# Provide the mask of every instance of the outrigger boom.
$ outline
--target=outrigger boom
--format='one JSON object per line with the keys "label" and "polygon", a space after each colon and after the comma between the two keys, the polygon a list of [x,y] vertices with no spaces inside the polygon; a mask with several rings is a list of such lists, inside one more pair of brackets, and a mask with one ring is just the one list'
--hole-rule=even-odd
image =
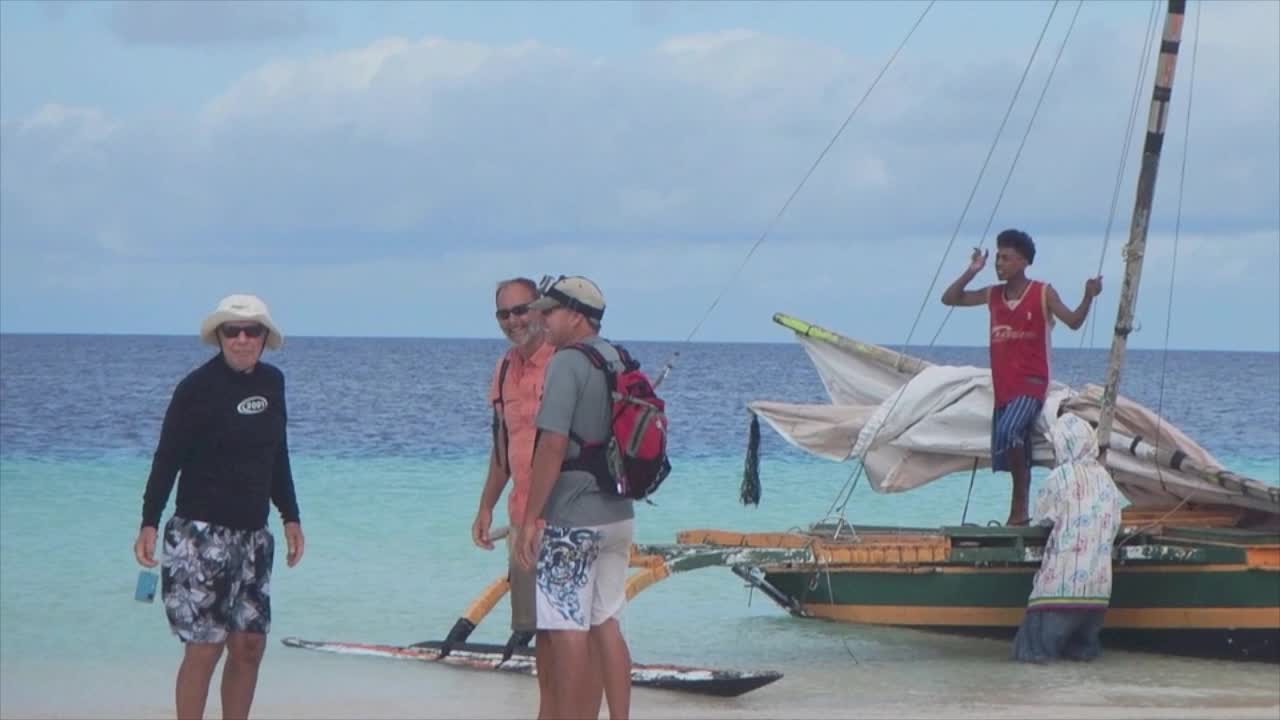
{"label": "outrigger boom", "polygon": [[[443,641],[425,641],[403,646],[334,641],[315,641],[289,637],[281,641],[288,647],[351,655],[359,655],[445,664],[450,666],[536,675],[536,669],[529,643],[534,639],[531,633],[512,633],[505,645],[470,643],[468,638],[509,590],[509,582],[505,573],[486,586],[466,608]],[[673,573],[708,567],[729,565],[734,567],[783,561],[803,561],[804,551],[745,548],[712,548],[668,546],[633,546],[630,565],[638,570],[628,578],[626,589],[627,600]],[[678,665],[634,663],[632,669],[632,683],[636,686],[726,697],[738,696],[780,680],[782,673],[768,670],[750,671],[728,670]],[[506,534],[505,528],[493,531],[489,538],[498,540]]]}

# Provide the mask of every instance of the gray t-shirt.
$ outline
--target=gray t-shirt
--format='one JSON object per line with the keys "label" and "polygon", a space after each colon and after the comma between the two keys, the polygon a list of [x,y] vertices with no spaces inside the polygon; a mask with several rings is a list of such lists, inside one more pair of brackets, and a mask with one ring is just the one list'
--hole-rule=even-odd
{"label": "gray t-shirt", "polygon": [[[536,421],[539,430],[576,435],[588,443],[604,442],[611,431],[612,402],[608,395],[607,383],[603,372],[597,369],[582,351],[565,348],[554,353],[546,371],[541,402]],[[560,473],[542,514],[548,525],[567,527],[597,526],[629,519],[634,516],[632,500],[604,493],[590,473],[576,470]],[[594,346],[616,371],[621,369],[620,358],[612,346],[597,335],[579,341]],[[578,457],[580,446],[570,437],[566,460]]]}

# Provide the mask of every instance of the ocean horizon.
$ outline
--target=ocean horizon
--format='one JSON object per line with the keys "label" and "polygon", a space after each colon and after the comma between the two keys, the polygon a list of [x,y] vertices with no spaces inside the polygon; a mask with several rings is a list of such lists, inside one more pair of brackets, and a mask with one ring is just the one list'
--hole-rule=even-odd
{"label": "ocean horizon", "polygon": [[[415,340],[477,342],[495,342],[494,334],[479,334],[467,336],[403,334],[349,334],[337,335],[288,333],[286,341],[297,339],[314,340]],[[0,330],[0,339],[7,337],[96,337],[186,338],[199,344],[199,338],[192,332],[112,332]],[[621,343],[646,343],[671,345],[794,345],[790,332],[779,328],[783,332],[777,339],[714,339],[652,338],[632,339],[620,336],[614,339],[607,331],[606,336]],[[856,335],[845,335],[860,341],[903,352],[918,353],[957,351],[987,351],[986,344],[924,344],[914,343],[904,346],[900,340],[890,341],[877,340]],[[1150,347],[1131,342],[1127,347],[1127,353],[1211,353],[1280,355],[1280,349],[1191,347]],[[1075,342],[1059,342],[1060,347],[1054,347],[1054,353],[1109,352],[1111,334],[1100,334],[1091,346],[1083,346],[1074,336],[1068,336]],[[840,334],[840,329],[832,326],[821,326]]]}

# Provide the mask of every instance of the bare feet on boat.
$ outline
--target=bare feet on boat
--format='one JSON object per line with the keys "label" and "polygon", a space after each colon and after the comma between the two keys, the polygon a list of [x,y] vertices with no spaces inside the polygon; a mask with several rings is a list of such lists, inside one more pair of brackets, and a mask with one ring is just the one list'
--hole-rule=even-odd
{"label": "bare feet on boat", "polygon": [[1006,522],[1006,526],[1011,527],[1029,526],[1030,518],[1026,516],[1018,517],[1011,517]]}

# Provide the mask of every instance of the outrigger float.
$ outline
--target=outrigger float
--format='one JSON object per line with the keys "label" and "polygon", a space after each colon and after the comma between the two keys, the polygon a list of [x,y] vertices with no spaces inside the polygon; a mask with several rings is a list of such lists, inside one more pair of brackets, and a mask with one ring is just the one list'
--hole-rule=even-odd
{"label": "outrigger float", "polygon": [[[290,637],[283,640],[285,646],[340,654],[369,656],[443,664],[457,667],[536,675],[531,647],[532,633],[513,633],[505,645],[470,643],[466,640],[509,589],[508,578],[504,575],[492,581],[469,606],[455,624],[444,641],[425,641],[406,646],[384,645],[334,641],[313,641]],[[649,664],[635,663],[632,669],[632,686],[724,697],[735,697],[780,680],[782,673],[766,670],[752,671],[730,670],[667,664]],[[628,580],[626,590],[628,600],[650,585],[674,572],[723,563],[706,554],[693,553],[685,557],[669,557],[660,553],[647,554],[633,546],[631,566],[640,568]]]}
{"label": "outrigger float", "polygon": [[[633,545],[627,599],[675,574],[713,567],[726,567],[795,617],[1003,638],[1011,637],[1020,622],[1048,533],[1047,528],[958,526],[934,528],[814,525],[807,532],[751,533],[697,528],[677,533],[677,543]],[[1102,641],[1110,646],[1182,655],[1280,661],[1280,532],[1234,529],[1242,514],[1218,510],[1145,511],[1126,507],[1115,563],[1114,588]],[[463,668],[535,675],[529,634],[513,633],[505,645],[471,643],[466,640],[510,588],[506,576],[495,579],[466,609],[444,641],[427,641],[404,646],[284,638],[285,646],[334,653],[433,663]],[[730,670],[677,665],[636,663],[631,673],[634,686],[724,697],[740,696],[783,678],[773,670]]]}
{"label": "outrigger float", "polygon": [[[526,647],[510,648],[494,644],[461,643],[454,645],[445,653],[443,642],[428,642],[407,646],[345,642],[310,641],[290,637],[283,640],[285,646],[340,654],[367,656],[442,664],[456,667],[537,676],[531,649]],[[743,672],[664,664],[633,664],[632,686],[726,697],[738,696],[778,680],[782,675],[776,672]]]}
{"label": "outrigger float", "polygon": [[[508,577],[504,574],[491,582],[464,611],[443,641],[424,641],[405,646],[338,641],[318,641],[289,637],[281,641],[288,647],[334,653],[443,664],[449,666],[537,676],[531,645],[533,633],[512,633],[505,645],[468,642],[468,638],[510,589]],[[736,697],[770,684],[782,678],[782,673],[770,670],[730,670],[681,665],[632,663],[632,686],[724,697]],[[692,553],[685,557],[672,557],[661,552],[647,553],[637,546],[632,547],[631,567],[639,569],[628,578],[626,593],[628,601],[641,591],[674,572],[721,564],[726,554]],[[498,528],[489,536],[496,541],[506,535],[506,528]]]}

